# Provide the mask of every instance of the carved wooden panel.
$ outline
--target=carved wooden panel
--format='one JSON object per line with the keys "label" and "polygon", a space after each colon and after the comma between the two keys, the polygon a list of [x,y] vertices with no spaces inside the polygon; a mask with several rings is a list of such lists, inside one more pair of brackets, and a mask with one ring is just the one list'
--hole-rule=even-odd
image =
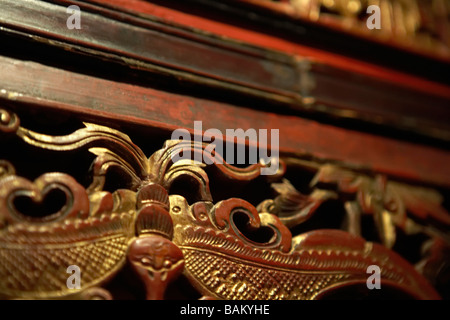
{"label": "carved wooden panel", "polygon": [[[450,200],[449,51],[449,0],[389,0],[182,0],[1,0],[0,5],[0,43],[0,109],[0,299],[186,299],[283,300],[408,298],[417,299],[450,299]],[[213,128],[224,133],[227,129],[277,130],[278,147],[257,140],[222,137],[222,142],[245,151],[255,146],[272,152],[272,162],[263,157],[234,166],[227,152],[195,138]],[[367,30],[367,8],[373,4],[381,9],[382,29]],[[68,6],[80,6],[81,29],[67,28]],[[172,132],[180,127],[194,140],[174,140]],[[199,132],[196,121],[203,121]]]}
{"label": "carved wooden panel", "polygon": [[[20,116],[6,109],[1,109],[1,134],[17,142],[22,141],[41,152],[65,153],[85,149],[96,156],[91,166],[92,179],[87,189],[66,173],[47,172],[32,181],[15,172],[14,165],[3,159],[1,163],[0,194],[0,262],[0,294],[6,298],[113,298],[113,294],[101,288],[125,269],[131,269],[144,285],[147,299],[163,299],[169,284],[184,276],[201,296],[217,299],[314,299],[325,298],[344,288],[366,285],[368,266],[380,266],[382,286],[412,298],[436,299],[440,296],[430,283],[449,261],[433,262],[440,259],[448,246],[449,214],[442,206],[442,196],[433,189],[415,186],[331,165],[285,158],[279,172],[269,180],[260,174],[261,163],[240,169],[221,161],[213,163],[214,175],[203,163],[183,160],[172,161],[173,155],[181,152],[202,153],[208,144],[179,140],[167,141],[162,148],[148,157],[126,134],[111,128],[90,123],[68,135],[55,136],[38,133],[20,125]],[[233,197],[217,201],[212,197],[210,181],[215,174],[237,185],[257,180],[259,184],[271,184],[277,195],[274,199],[264,200],[256,207],[244,199]],[[441,243],[430,257],[423,256],[423,275],[415,270],[413,265],[392,250],[396,242],[396,229],[407,235],[424,234],[432,244]],[[346,222],[341,230],[317,228],[294,235],[296,227],[306,225],[329,200],[342,204]],[[54,213],[42,215],[37,212],[22,212],[19,204],[27,198],[41,204],[55,190],[62,192],[64,200]],[[313,167],[316,173],[310,181],[310,194],[299,192],[285,177],[293,165],[305,173]],[[360,218],[365,215],[371,215],[383,245],[363,239],[364,228]],[[67,287],[66,267],[76,264],[83,272],[81,288],[75,292]],[[189,180],[193,198],[171,192],[173,184]],[[114,184],[114,190],[104,190],[112,169],[120,172],[124,182]]]}

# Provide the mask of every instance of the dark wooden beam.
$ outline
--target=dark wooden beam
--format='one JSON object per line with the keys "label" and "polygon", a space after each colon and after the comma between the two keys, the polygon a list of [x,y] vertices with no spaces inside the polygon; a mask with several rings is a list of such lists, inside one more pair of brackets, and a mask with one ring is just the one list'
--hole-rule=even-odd
{"label": "dark wooden beam", "polygon": [[[4,0],[0,5],[0,25],[4,26],[3,32],[25,32],[35,40],[44,42],[51,46],[57,46],[73,51],[81,52],[152,73],[170,75],[178,79],[208,88],[218,88],[225,91],[264,99],[283,105],[285,111],[294,112],[301,116],[325,115],[340,119],[354,119],[368,123],[412,132],[446,141],[450,140],[450,126],[447,120],[450,116],[450,88],[445,85],[417,79],[407,75],[390,74],[390,80],[353,71],[348,62],[339,66],[317,61],[313,58],[278,52],[211,35],[194,28],[170,25],[149,16],[137,16],[137,12],[123,12],[115,8],[77,1],[57,1],[60,5],[39,1],[22,1]],[[82,10],[82,30],[69,30],[66,26],[67,14],[65,5],[78,4]],[[259,109],[258,103],[250,103],[249,107]]]}
{"label": "dark wooden beam", "polygon": [[121,83],[106,80],[48,67],[37,63],[18,61],[10,58],[0,57],[0,69],[2,73],[0,80],[0,98],[5,102],[30,104],[52,112],[64,112],[85,120],[98,119],[107,123],[112,121],[130,126],[135,125],[163,129],[170,137],[170,131],[184,127],[193,133],[194,121],[203,120],[203,129],[216,128],[224,133],[226,129],[279,129],[280,137],[280,151],[285,155],[295,155],[322,160],[338,162],[350,167],[358,167],[417,182],[449,187],[450,165],[450,153],[444,150],[327,125],[293,116],[242,108],[225,103]]}

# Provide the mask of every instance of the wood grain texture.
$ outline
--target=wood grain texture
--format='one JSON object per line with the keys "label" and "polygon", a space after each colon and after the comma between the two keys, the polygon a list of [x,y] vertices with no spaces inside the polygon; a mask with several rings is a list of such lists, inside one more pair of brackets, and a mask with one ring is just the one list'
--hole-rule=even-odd
{"label": "wood grain texture", "polygon": [[19,61],[1,56],[0,67],[3,75],[0,79],[0,97],[6,101],[26,102],[54,111],[63,110],[81,118],[96,117],[127,123],[159,128],[170,131],[181,127],[193,132],[194,121],[203,120],[203,129],[216,128],[224,132],[228,128],[280,129],[280,151],[284,154],[293,154],[343,162],[353,166],[359,166],[402,178],[445,186],[449,186],[450,167],[450,155],[448,151],[340,128],[297,117],[246,109],[224,103],[105,80],[48,67],[36,63]]}
{"label": "wood grain texture", "polygon": [[[308,46],[301,41],[300,37],[295,41],[288,40],[284,37],[257,31],[251,28],[243,28],[232,24],[216,20],[204,15],[196,15],[186,11],[173,9],[169,7],[142,0],[87,0],[86,2],[97,4],[106,7],[159,21],[186,29],[190,28],[196,30],[200,33],[211,34],[224,39],[228,39],[290,54],[308,57],[312,61],[338,68],[344,68],[349,71],[386,81],[392,84],[400,84],[421,92],[428,92],[445,97],[450,96],[448,87],[434,83],[425,79],[378,65],[313,47]],[[55,2],[67,4],[77,2],[72,0],[52,0]]]}
{"label": "wood grain texture", "polygon": [[[166,74],[207,89],[211,87],[248,96],[261,98],[281,105],[285,112],[305,113],[342,119],[350,119],[407,131],[446,141],[450,141],[450,126],[446,120],[449,116],[450,93],[449,86],[386,70],[381,75],[377,66],[371,66],[365,71],[353,69],[354,61],[341,59],[334,61],[333,55],[322,56],[326,62],[317,60],[316,54],[306,57],[285,47],[273,47],[269,37],[266,42],[253,40],[247,43],[233,41],[224,38],[222,33],[212,35],[198,29],[203,28],[203,24],[192,26],[172,25],[156,16],[150,16],[147,5],[136,3],[133,10],[122,3],[109,2],[105,3],[109,8],[85,2],[59,0],[57,5],[45,2],[4,0],[0,13],[0,23],[12,30],[25,32],[50,46],[58,46],[73,51],[78,51],[119,64],[125,64],[152,74]],[[80,4],[83,14],[82,30],[70,30],[66,28],[67,15],[64,5]],[[257,104],[247,106],[254,109],[262,109]],[[248,31],[237,29],[243,34]]]}

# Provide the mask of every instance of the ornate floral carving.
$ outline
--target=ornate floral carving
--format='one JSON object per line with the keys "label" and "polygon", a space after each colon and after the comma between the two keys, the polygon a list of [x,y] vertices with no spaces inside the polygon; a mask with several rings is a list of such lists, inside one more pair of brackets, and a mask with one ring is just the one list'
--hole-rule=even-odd
{"label": "ornate floral carving", "polygon": [[313,187],[328,185],[336,186],[339,193],[354,194],[354,201],[347,201],[346,206],[351,225],[356,224],[355,219],[362,214],[371,214],[374,218],[380,238],[386,246],[390,248],[394,245],[396,237],[395,226],[401,229],[408,234],[422,232],[431,236],[436,236],[448,238],[444,232],[425,223],[419,224],[416,220],[433,222],[437,225],[441,225],[443,230],[450,226],[450,214],[442,207],[443,197],[437,192],[429,188],[417,187],[392,181],[387,181],[386,177],[379,175],[374,177],[354,172],[331,165],[323,165],[320,169],[311,183]]}
{"label": "ornate floral carving", "polygon": [[[355,194],[354,200],[346,202],[347,213],[353,218],[363,213],[372,214],[382,223],[381,233],[387,247],[392,245],[391,226],[401,227],[408,231],[418,228],[435,236],[441,235],[438,231],[419,225],[408,218],[407,212],[418,218],[431,218],[448,226],[448,213],[440,207],[441,197],[436,191],[386,181],[384,177],[371,177],[331,166],[321,166],[313,182],[311,195],[302,195],[286,180],[272,184],[279,196],[263,202],[257,208],[242,199],[233,198],[214,203],[210,191],[209,177],[204,169],[205,164],[194,161],[174,161],[172,156],[181,150],[192,153],[203,152],[206,145],[194,142],[169,141],[149,158],[124,134],[107,127],[91,124],[66,136],[43,135],[21,127],[17,115],[4,111],[2,131],[15,134],[28,144],[43,149],[65,151],[86,148],[96,156],[92,166],[93,180],[87,190],[71,176],[61,173],[45,173],[33,182],[16,175],[13,166],[7,161],[0,161],[0,295],[10,298],[49,298],[62,297],[111,299],[111,294],[98,287],[114,276],[127,262],[145,286],[147,299],[162,299],[169,283],[183,273],[203,295],[221,299],[316,299],[342,287],[365,283],[367,266],[375,264],[381,267],[382,284],[418,298],[438,298],[437,293],[409,263],[387,248],[340,230],[316,230],[293,237],[289,228],[308,220],[325,200],[340,199],[342,193]],[[66,202],[56,212],[39,217],[24,213],[15,205],[19,198],[27,197],[35,202],[42,202],[52,190],[59,190]],[[215,162],[216,171],[233,181],[251,181],[260,175],[261,163],[243,169]],[[196,202],[191,205],[181,195],[169,195],[170,186],[178,179],[186,175],[198,183]],[[132,179],[129,185],[119,187],[112,193],[104,190],[106,175],[113,166]],[[81,292],[68,289],[66,267],[76,264],[82,271],[83,276]],[[281,179],[283,171],[274,178]],[[326,189],[324,185],[337,187]]]}
{"label": "ornate floral carving", "polygon": [[[386,286],[392,286],[408,292],[411,296],[419,298],[439,298],[431,286],[405,261],[396,254],[380,245],[367,242],[360,238],[338,230],[318,230],[292,238],[289,231],[278,218],[269,214],[257,214],[254,207],[240,199],[231,199],[215,204],[202,202],[189,207],[183,197],[171,196],[171,212],[175,225],[174,243],[182,249],[185,259],[187,276],[204,295],[225,299],[313,299],[324,295],[327,290],[365,282],[367,278],[366,268],[371,265],[379,265],[382,271],[382,283]],[[237,227],[232,217],[237,212],[245,213],[249,219],[248,225],[254,228],[267,227],[274,233],[268,242],[260,244],[248,239]]]}
{"label": "ornate floral carving", "polygon": [[[33,182],[13,175],[8,176],[0,180],[0,289],[1,296],[17,298],[44,298],[64,296],[74,294],[66,285],[68,275],[66,271],[69,266],[76,265],[83,271],[82,289],[94,286],[102,282],[120,269],[124,263],[129,240],[134,236],[134,211],[128,212],[121,210],[120,206],[114,207],[112,195],[101,197],[109,210],[90,210],[89,200],[85,189],[70,176],[59,173],[50,173],[42,176]],[[34,202],[42,202],[48,192],[53,189],[61,189],[66,197],[65,205],[57,212],[41,218],[32,218],[21,213],[14,207],[14,198],[20,195],[31,198]],[[119,193],[113,197],[120,197]]]}

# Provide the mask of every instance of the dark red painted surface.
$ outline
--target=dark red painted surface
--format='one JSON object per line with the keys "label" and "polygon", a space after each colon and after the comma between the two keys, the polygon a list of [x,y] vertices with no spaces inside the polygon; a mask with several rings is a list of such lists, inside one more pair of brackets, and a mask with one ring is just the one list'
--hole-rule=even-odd
{"label": "dark red painted surface", "polygon": [[[174,10],[145,1],[139,0],[89,0],[89,2],[101,4],[105,6],[117,8],[123,11],[138,14],[142,14],[162,19],[167,22],[172,24],[194,28],[209,33],[215,34],[219,36],[237,40],[246,43],[280,51],[286,53],[309,57],[314,61],[345,69],[366,75],[385,80],[392,83],[401,84],[419,91],[432,93],[446,98],[450,98],[450,90],[448,86],[437,84],[433,82],[389,69],[354,59],[313,48],[302,45],[298,43],[285,40],[281,38],[226,24],[203,17],[197,16]],[[57,1],[67,3],[70,1]]]}
{"label": "dark red painted surface", "polygon": [[33,103],[42,107],[57,110],[65,110],[83,118],[99,117],[106,120],[110,119],[130,124],[136,124],[159,128],[170,131],[180,127],[193,131],[194,121],[203,120],[203,129],[216,128],[224,132],[228,128],[280,129],[280,150],[286,154],[311,155],[318,158],[341,161],[350,165],[361,166],[389,174],[393,176],[445,186],[449,186],[450,168],[450,153],[436,148],[399,141],[384,137],[340,128],[297,117],[241,108],[229,104],[105,80],[56,69],[29,62],[22,62],[8,58],[0,58],[0,67],[3,75],[0,79],[0,97],[14,101]]}
{"label": "dark red painted surface", "polygon": [[[125,15],[120,6],[113,10],[91,4],[80,3],[83,13],[81,30],[69,30],[66,26],[67,15],[64,5],[79,2],[67,1],[56,1],[59,5],[43,2],[18,2],[11,0],[4,0],[0,12],[0,23],[9,29],[38,37],[50,47],[62,47],[72,51],[80,51],[121,65],[125,62],[129,67],[144,70],[150,74],[165,74],[190,83],[195,83],[198,90],[209,90],[211,87],[248,96],[261,98],[265,101],[282,105],[282,109],[275,112],[290,112],[299,115],[317,115],[343,119],[354,119],[377,126],[381,125],[447,141],[450,141],[450,126],[446,119],[450,117],[450,89],[441,84],[421,80],[417,84],[412,76],[396,77],[396,72],[390,73],[389,79],[354,71],[349,63],[336,64],[330,63],[333,59],[331,54],[324,54],[324,63],[317,61],[315,56],[306,59],[290,52],[287,47],[282,48],[284,53],[276,52],[264,43],[250,42],[262,47],[251,46],[247,43],[238,43],[221,39],[222,33],[214,36],[206,35],[204,31],[186,26],[177,27],[155,20],[156,16],[149,16],[145,19],[135,16],[140,9],[139,5]],[[257,102],[251,100],[246,106],[257,110],[264,109]],[[242,33],[248,32],[240,27]]]}

